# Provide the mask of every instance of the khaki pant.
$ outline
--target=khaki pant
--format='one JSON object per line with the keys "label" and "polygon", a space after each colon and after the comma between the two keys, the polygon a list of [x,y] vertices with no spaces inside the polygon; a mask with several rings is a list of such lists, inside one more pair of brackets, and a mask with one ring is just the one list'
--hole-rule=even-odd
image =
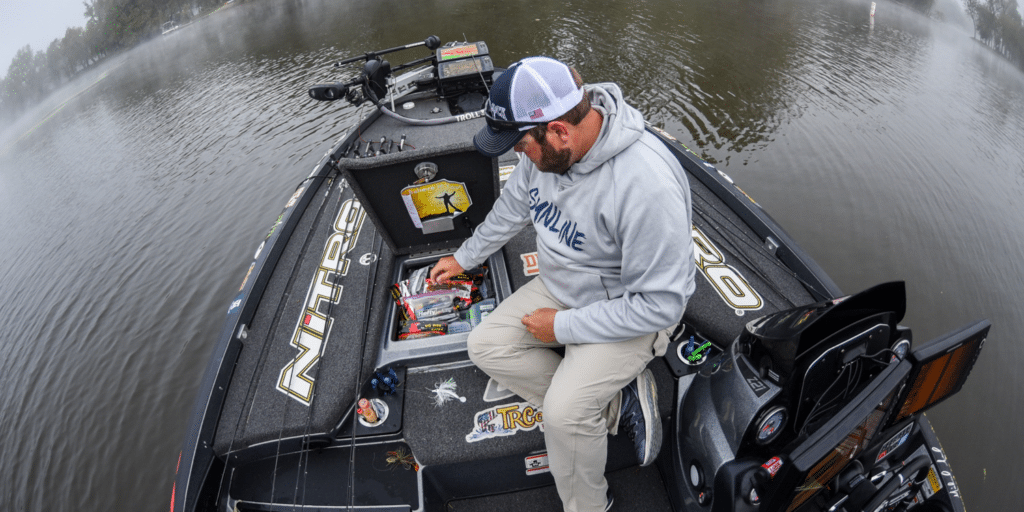
{"label": "khaki pant", "polygon": [[[607,434],[617,434],[622,389],[638,376],[655,355],[663,355],[668,345],[668,336],[651,334],[621,342],[560,345],[556,343],[542,343],[527,331],[521,321],[524,316],[545,307],[561,310],[569,309],[553,298],[540,278],[535,278],[500,304],[468,337],[468,349],[471,360],[488,375],[532,404],[543,409],[543,423],[550,466],[565,512],[605,511],[607,486],[604,472],[607,456]],[[564,345],[564,358],[551,349]]]}

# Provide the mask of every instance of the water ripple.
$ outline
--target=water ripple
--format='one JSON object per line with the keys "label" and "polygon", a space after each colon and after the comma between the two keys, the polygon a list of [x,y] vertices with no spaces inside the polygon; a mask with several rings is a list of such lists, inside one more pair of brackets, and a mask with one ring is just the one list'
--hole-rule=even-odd
{"label": "water ripple", "polygon": [[[999,276],[1020,276],[1019,259],[991,257],[1024,251],[1009,222],[1022,218],[1014,208],[1024,188],[1024,93],[1020,72],[965,37],[936,34],[936,24],[895,4],[881,3],[874,24],[861,1],[725,0],[535,3],[452,1],[442,9],[412,9],[392,1],[365,6],[327,0],[248,2],[180,32],[182,37],[156,39],[132,51],[118,69],[84,91],[0,158],[0,285],[0,446],[0,466],[20,468],[4,474],[0,509],[165,509],[173,467],[197,384],[228,303],[234,298],[256,246],[274,221],[288,195],[361,110],[352,107],[314,102],[304,92],[310,84],[353,78],[352,70],[328,67],[340,58],[426,36],[427,27],[437,27],[442,40],[487,40],[499,66],[528,55],[547,54],[570,61],[590,82],[615,81],[649,120],[679,135],[692,148],[732,173],[762,173],[771,179],[747,179],[815,254],[827,254],[833,266],[883,274],[893,269],[862,269],[866,249],[924,285],[967,278],[986,279],[997,297]],[[894,244],[879,226],[895,225],[907,238]],[[949,254],[949,259],[911,265],[932,253]],[[963,204],[985,205],[978,214],[964,215]],[[900,259],[905,244],[916,256]],[[957,307],[981,309],[973,300]],[[467,26],[452,28],[452,15]]]}

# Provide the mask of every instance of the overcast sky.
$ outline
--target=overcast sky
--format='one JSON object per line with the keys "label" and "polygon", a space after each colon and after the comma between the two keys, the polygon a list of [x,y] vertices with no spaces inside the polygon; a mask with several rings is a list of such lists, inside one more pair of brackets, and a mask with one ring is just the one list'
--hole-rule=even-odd
{"label": "overcast sky", "polygon": [[85,9],[83,0],[0,0],[0,76],[5,76],[13,58],[19,49],[27,45],[31,46],[33,53],[45,50],[54,39],[62,38],[69,27],[84,27],[86,20],[84,15]]}

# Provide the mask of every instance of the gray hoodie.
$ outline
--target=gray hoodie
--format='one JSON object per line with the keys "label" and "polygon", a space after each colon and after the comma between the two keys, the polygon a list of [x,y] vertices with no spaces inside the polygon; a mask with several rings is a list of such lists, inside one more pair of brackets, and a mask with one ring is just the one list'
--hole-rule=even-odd
{"label": "gray hoodie", "polygon": [[540,277],[554,297],[570,308],[555,315],[555,338],[562,344],[622,341],[658,331],[679,322],[695,286],[694,248],[691,233],[691,202],[688,182],[682,166],[658,138],[646,131],[642,113],[624,102],[619,87],[611,82],[586,86],[593,106],[604,115],[598,140],[586,155],[563,174],[540,172],[527,157],[520,160],[487,218],[453,256],[464,269],[477,267],[531,221],[536,231]]}

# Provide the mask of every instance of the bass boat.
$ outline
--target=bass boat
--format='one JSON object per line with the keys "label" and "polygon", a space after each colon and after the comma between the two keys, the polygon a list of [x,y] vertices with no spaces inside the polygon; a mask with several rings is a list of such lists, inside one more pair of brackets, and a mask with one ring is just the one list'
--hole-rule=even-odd
{"label": "bass boat", "polygon": [[[423,270],[454,251],[486,216],[519,158],[513,151],[492,159],[475,152],[471,138],[484,124],[482,106],[498,73],[485,42],[443,44],[433,35],[422,42],[368,53],[335,64],[362,63],[355,80],[311,86],[312,99],[371,106],[285,199],[283,211],[258,247],[224,324],[202,381],[179,459],[171,496],[171,511],[336,511],[561,510],[545,454],[542,411],[489,379],[467,359],[467,334],[490,309],[538,274],[534,228],[528,227],[482,265],[446,288],[423,281]],[[814,511],[964,511],[964,503],[936,435],[923,412],[962,389],[991,328],[984,319],[927,342],[915,342],[903,320],[906,298],[903,282],[886,283],[846,295],[770,216],[729,178],[663,130],[647,124],[684,167],[692,193],[694,254],[699,276],[684,316],[671,332],[669,351],[648,365],[656,380],[664,440],[655,464],[640,468],[626,435],[610,436],[606,472],[617,510],[809,512]],[[428,55],[393,68],[383,55],[425,46]]]}

